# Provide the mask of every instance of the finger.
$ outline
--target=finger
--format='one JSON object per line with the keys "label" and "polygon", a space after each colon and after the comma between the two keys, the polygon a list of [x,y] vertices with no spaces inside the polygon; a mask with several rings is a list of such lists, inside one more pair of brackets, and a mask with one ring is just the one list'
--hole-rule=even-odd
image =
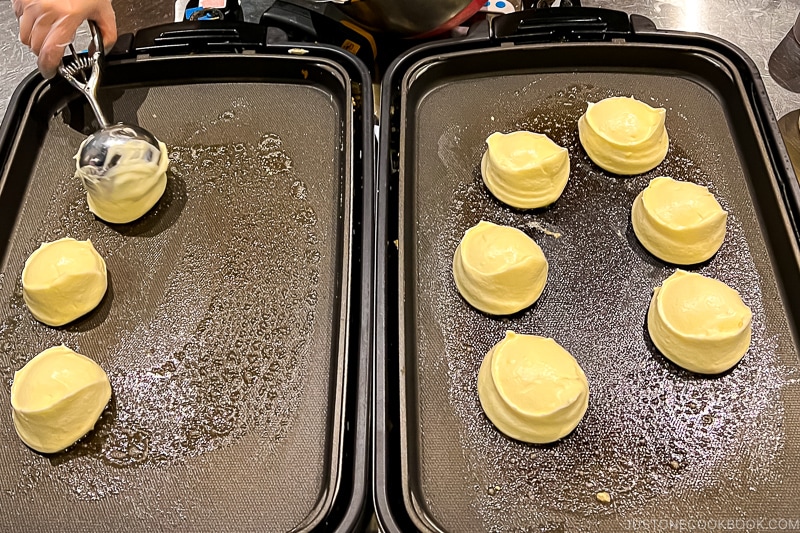
{"label": "finger", "polygon": [[30,46],[31,33],[36,17],[30,12],[25,12],[19,17],[20,33],[19,38],[22,43],[27,46]]}
{"label": "finger", "polygon": [[37,64],[39,71],[45,79],[50,79],[54,78],[58,70],[59,61],[53,62],[49,55],[40,55],[37,60]]}
{"label": "finger", "polygon": [[61,62],[67,44],[61,44],[49,38],[48,38],[42,46],[41,52],[38,56],[37,64],[40,71],[45,78],[50,78],[54,77]]}
{"label": "finger", "polygon": [[45,77],[50,78],[54,76],[61,61],[66,47],[74,40],[76,30],[79,25],[79,21],[70,21],[64,19],[58,24],[52,27],[42,44],[38,60],[39,69]]}
{"label": "finger", "polygon": [[24,11],[24,5],[22,1],[20,0],[12,0],[12,7],[14,11],[16,18],[19,19],[22,15]]}
{"label": "finger", "polygon": [[29,44],[32,51],[37,55],[39,55],[43,44],[50,33],[56,31],[58,27],[59,21],[54,22],[53,15],[49,13],[41,14],[34,23],[30,33]]}
{"label": "finger", "polygon": [[110,2],[101,1],[98,7],[96,14],[91,18],[97,25],[103,38],[103,44],[106,51],[110,50],[113,46],[117,39],[117,29],[114,10]]}

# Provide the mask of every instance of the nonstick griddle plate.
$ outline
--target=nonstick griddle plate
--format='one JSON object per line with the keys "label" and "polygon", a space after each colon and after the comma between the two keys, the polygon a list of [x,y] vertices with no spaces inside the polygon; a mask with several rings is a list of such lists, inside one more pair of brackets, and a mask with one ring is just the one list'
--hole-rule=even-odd
{"label": "nonstick griddle plate", "polygon": [[[156,87],[137,82],[107,89],[105,99],[114,102],[114,119],[143,125],[167,144],[171,161],[167,191],[153,211],[129,225],[106,225],[89,212],[71,159],[84,136],[67,125],[80,121],[83,105],[62,106],[76,95],[62,83],[46,89],[32,103],[16,154],[2,194],[18,197],[16,209],[1,213],[11,235],[4,243],[0,279],[0,405],[5,423],[0,424],[0,523],[33,531],[178,529],[187,531],[308,530],[328,519],[341,486],[353,487],[352,475],[342,482],[343,425],[357,422],[345,408],[359,390],[347,370],[357,362],[358,326],[352,326],[350,291],[353,241],[353,131],[351,79],[334,61],[232,56],[159,59],[148,74],[164,78]],[[42,456],[25,447],[13,432],[9,394],[13,373],[41,350],[62,343],[96,360],[108,372],[114,393],[110,404],[93,431],[69,451]],[[68,236],[92,241],[109,266],[109,292],[96,310],[63,328],[51,328],[35,321],[22,302],[20,276],[25,259],[40,243]],[[181,68],[219,74],[203,82],[176,74]],[[36,120],[60,110],[44,128],[36,129]]]}
{"label": "nonstick griddle plate", "polygon": [[[528,45],[431,55],[408,68],[399,86],[398,227],[397,291],[387,294],[387,314],[397,313],[397,330],[388,318],[386,365],[397,364],[397,383],[387,382],[386,398],[396,394],[399,425],[398,449],[402,490],[389,513],[406,513],[417,528],[450,531],[619,531],[651,519],[709,519],[795,516],[798,507],[800,440],[800,363],[793,331],[798,321],[789,304],[798,287],[797,246],[773,165],[738,71],[723,55],[687,46],[594,44]],[[651,179],[661,174],[707,186],[730,214],[725,242],[709,262],[687,269],[722,280],[739,291],[753,311],[753,344],[741,363],[727,374],[706,378],[681,370],[658,353],[647,335],[645,318],[652,291],[677,268],[655,259],[640,246],[630,227],[630,204]],[[483,356],[508,331],[552,337],[574,355],[588,376],[591,391],[588,412],[579,427],[561,442],[546,446],[529,445],[502,436],[482,413],[475,385]],[[546,289],[536,305],[508,318],[489,317],[470,307],[459,295],[452,278],[452,256],[464,232],[482,219],[522,229],[541,246],[551,266]],[[670,146],[666,161],[642,176],[622,177],[603,172],[590,161],[578,141],[577,121],[589,102],[612,96],[633,96],[653,106],[666,108]],[[545,133],[570,151],[571,177],[562,197],[552,207],[531,211],[514,210],[494,199],[481,181],[479,166],[488,134],[522,129]],[[596,498],[600,491],[612,496],[609,504]]]}

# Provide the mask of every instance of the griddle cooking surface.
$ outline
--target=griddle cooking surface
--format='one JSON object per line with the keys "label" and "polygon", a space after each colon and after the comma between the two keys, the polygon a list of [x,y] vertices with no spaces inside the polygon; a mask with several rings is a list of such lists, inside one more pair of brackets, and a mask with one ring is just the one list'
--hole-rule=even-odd
{"label": "griddle cooking surface", "polygon": [[[405,363],[412,378],[404,395],[408,417],[410,492],[422,506],[422,514],[446,530],[620,531],[640,520],[664,518],[787,517],[797,513],[792,500],[782,495],[799,493],[800,391],[797,354],[748,183],[769,176],[745,176],[721,103],[706,87],[681,77],[649,74],[583,72],[505,75],[448,81],[413,80],[426,88],[404,105],[404,115],[413,117],[404,133],[406,156],[402,161],[401,221],[401,268],[405,269],[405,352]],[[730,215],[724,244],[712,261],[689,269],[721,280],[738,290],[753,312],[753,345],[734,371],[708,379],[679,369],[656,351],[647,335],[645,317],[653,288],[676,270],[648,254],[637,242],[630,224],[630,206],[651,178],[662,175],[707,185]],[[481,358],[508,331],[552,337],[576,357],[589,378],[590,407],[576,431],[557,445],[533,446],[509,439],[496,430],[481,411],[476,385]],[[452,278],[452,257],[464,231],[482,219],[522,229],[542,247],[551,267],[543,297],[531,308],[509,318],[491,318],[474,310],[459,296]],[[579,144],[576,124],[588,101],[632,95],[650,105],[666,107],[670,148],[666,160],[650,173],[634,177],[615,177],[594,166]],[[571,178],[562,197],[550,208],[525,212],[511,209],[493,198],[480,179],[479,163],[488,134],[521,129],[545,133],[570,151]],[[613,501],[606,505],[595,498],[599,491],[608,491]]]}
{"label": "griddle cooking surface", "polygon": [[[167,143],[171,160],[167,192],[154,210],[132,225],[107,225],[90,214],[71,159],[83,137],[65,125],[59,115],[52,120],[13,235],[0,280],[0,415],[0,522],[36,531],[170,529],[193,531],[290,530],[314,512],[338,467],[331,440],[337,376],[342,365],[339,326],[349,233],[349,180],[342,169],[347,148],[340,103],[326,89],[309,85],[235,83],[130,89],[115,105],[115,118],[139,123]],[[13,372],[40,351],[60,342],[96,360],[110,374],[113,400],[92,433],[69,451],[44,457],[26,448],[13,432],[9,395]],[[98,309],[64,328],[50,328],[35,321],[22,302],[20,276],[25,259],[42,242],[67,236],[91,240],[108,265],[111,288]]]}

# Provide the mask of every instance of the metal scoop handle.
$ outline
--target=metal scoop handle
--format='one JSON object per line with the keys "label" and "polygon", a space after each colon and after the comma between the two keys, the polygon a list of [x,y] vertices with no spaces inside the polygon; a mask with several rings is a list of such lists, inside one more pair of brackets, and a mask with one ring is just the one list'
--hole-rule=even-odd
{"label": "metal scoop handle", "polygon": [[[100,129],[107,128],[110,124],[103,113],[97,100],[97,89],[101,76],[101,64],[104,54],[102,37],[98,27],[94,22],[90,21],[88,23],[95,52],[90,56],[77,57],[73,52],[73,59],[68,65],[62,64],[58,67],[59,72],[65,79],[85,96],[100,125]],[[85,81],[80,81],[77,76],[79,73]]]}

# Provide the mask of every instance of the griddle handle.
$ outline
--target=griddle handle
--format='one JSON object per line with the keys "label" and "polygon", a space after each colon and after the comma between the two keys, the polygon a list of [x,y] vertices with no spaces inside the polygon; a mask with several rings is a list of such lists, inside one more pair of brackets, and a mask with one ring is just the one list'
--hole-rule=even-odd
{"label": "griddle handle", "polygon": [[147,53],[154,54],[191,53],[211,51],[239,52],[244,50],[263,49],[266,44],[266,30],[257,24],[235,21],[183,21],[183,22],[164,24],[143,29],[136,32],[129,53]]}
{"label": "griddle handle", "polygon": [[588,41],[609,40],[615,38],[624,38],[632,33],[630,19],[625,12],[601,8],[577,7],[558,7],[521,11],[493,18],[490,27],[490,36],[496,41],[518,41],[522,42],[539,41],[545,42],[558,40],[575,41]]}

